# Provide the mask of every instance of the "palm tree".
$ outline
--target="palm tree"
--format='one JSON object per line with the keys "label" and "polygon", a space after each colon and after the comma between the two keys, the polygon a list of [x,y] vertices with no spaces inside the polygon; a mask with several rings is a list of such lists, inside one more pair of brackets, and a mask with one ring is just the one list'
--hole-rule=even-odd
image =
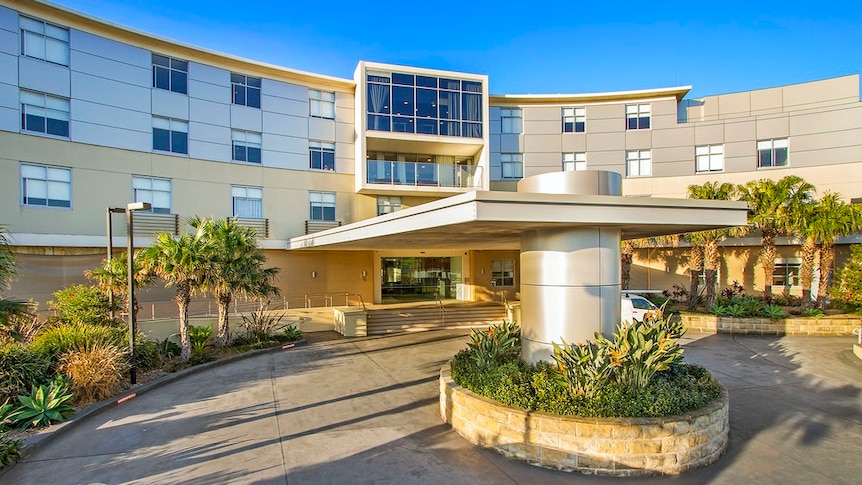
{"label": "palm tree", "polygon": [[175,300],[179,310],[178,326],[180,338],[181,360],[186,361],[190,358],[191,352],[188,323],[188,308],[192,293],[198,290],[204,269],[208,262],[201,230],[193,234],[183,234],[177,237],[170,233],[161,233],[156,236],[152,245],[141,252],[142,267],[148,272],[163,279],[166,286],[174,286],[176,290]]}
{"label": "palm tree", "polygon": [[679,235],[668,235],[664,236],[626,240],[621,242],[621,289],[625,290],[630,289],[631,277],[631,268],[634,257],[634,253],[636,249],[671,246],[676,247],[679,243]]}
{"label": "palm tree", "polygon": [[[717,229],[719,230],[701,231],[694,236],[702,247],[703,255],[702,259],[706,291],[706,305],[709,309],[716,304],[716,279],[720,260],[719,243],[735,232],[729,229]],[[736,192],[736,187],[729,183],[707,182],[702,185],[688,185],[688,197],[693,199],[712,200],[731,200]]]}
{"label": "palm tree", "polygon": [[828,292],[832,283],[832,276],[835,251],[834,246],[836,238],[862,229],[862,206],[846,204],[838,193],[826,192],[820,199],[811,224],[811,234],[819,241],[820,251],[820,281],[818,291],[818,302],[821,308],[825,308]]}
{"label": "palm tree", "polygon": [[[89,279],[94,280],[99,287],[107,294],[112,294],[114,307],[120,307],[117,301],[126,302],[127,307],[128,276],[127,265],[127,257],[125,253],[118,258],[104,259],[101,267],[91,270],[86,270],[84,274]],[[140,254],[136,254],[133,260],[134,275],[136,288],[143,288],[152,283],[152,275],[141,269]],[[133,303],[133,310],[137,316],[140,307],[138,303],[137,295],[135,295]]]}
{"label": "palm tree", "polygon": [[229,307],[235,296],[264,297],[278,294],[279,290],[273,284],[278,272],[278,268],[263,268],[267,258],[258,248],[257,232],[251,228],[240,226],[234,219],[224,219],[218,220],[194,218],[188,224],[201,231],[206,241],[207,262],[201,281],[202,289],[211,293],[216,300],[218,311],[218,329],[216,335],[216,344],[222,346],[230,344],[229,319]]}
{"label": "palm tree", "polygon": [[817,248],[817,237],[814,231],[814,222],[819,211],[819,201],[813,200],[809,203],[800,205],[793,215],[793,224],[794,230],[802,240],[800,249],[801,257],[801,261],[799,273],[800,283],[802,290],[802,308],[810,308],[813,303],[811,292]]}
{"label": "palm tree", "polygon": [[0,226],[0,290],[6,289],[17,274],[17,269],[14,254],[12,251],[7,238],[7,232],[4,227]]}
{"label": "palm tree", "polygon": [[776,236],[792,231],[793,223],[793,215],[801,204],[809,203],[814,187],[799,176],[791,175],[782,178],[777,181],[766,179],[754,180],[738,186],[739,198],[749,204],[749,229],[758,230],[761,234],[761,247],[760,262],[764,272],[764,295],[771,295],[776,253]]}

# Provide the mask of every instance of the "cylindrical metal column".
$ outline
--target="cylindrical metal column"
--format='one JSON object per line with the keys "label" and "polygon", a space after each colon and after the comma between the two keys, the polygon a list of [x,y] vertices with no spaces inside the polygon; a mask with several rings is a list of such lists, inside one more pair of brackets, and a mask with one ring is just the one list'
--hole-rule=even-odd
{"label": "cylindrical metal column", "polygon": [[522,234],[521,253],[521,304],[522,358],[531,364],[541,360],[552,360],[553,342],[560,343],[564,340],[570,344],[594,339],[595,331],[609,336],[620,322],[620,229],[592,227],[532,230]]}

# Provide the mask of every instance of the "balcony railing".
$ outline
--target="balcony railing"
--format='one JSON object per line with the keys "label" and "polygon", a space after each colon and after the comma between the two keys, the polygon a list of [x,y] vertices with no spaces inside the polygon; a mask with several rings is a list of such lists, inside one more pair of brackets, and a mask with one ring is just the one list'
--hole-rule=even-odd
{"label": "balcony railing", "polygon": [[179,214],[152,214],[139,212],[134,215],[134,227],[136,236],[142,236],[146,237],[165,232],[175,235],[179,233]]}
{"label": "balcony railing", "polygon": [[236,218],[236,221],[239,226],[255,229],[258,239],[269,239],[269,224],[267,218],[254,219],[252,218]]}
{"label": "balcony railing", "polygon": [[343,221],[326,221],[310,220],[306,220],[305,228],[306,230],[306,234],[310,234],[341,226]]}
{"label": "balcony railing", "polygon": [[431,163],[367,160],[367,183],[378,184],[438,187],[448,187],[469,188],[475,186],[474,181],[477,166],[469,165],[441,164]]}

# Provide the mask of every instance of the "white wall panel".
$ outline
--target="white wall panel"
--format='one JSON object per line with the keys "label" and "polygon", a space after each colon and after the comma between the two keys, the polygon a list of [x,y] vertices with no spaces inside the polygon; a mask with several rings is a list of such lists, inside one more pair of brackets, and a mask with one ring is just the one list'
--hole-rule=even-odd
{"label": "white wall panel", "polygon": [[[0,106],[0,130],[7,131],[18,131],[20,124],[19,110],[15,108]],[[0,88],[0,96],[2,96],[2,88]]]}
{"label": "white wall panel", "polygon": [[18,32],[5,30],[0,29],[0,53],[3,53],[17,56],[19,53],[19,39]]}
{"label": "white wall panel", "polygon": [[134,111],[149,113],[151,108],[150,88],[137,86],[78,72],[72,72],[72,88],[73,98],[95,102],[101,104],[118,107]]}
{"label": "white wall panel", "polygon": [[256,108],[251,108],[246,106],[230,104],[230,119],[228,125],[233,128],[249,131],[262,132],[263,128],[262,111]]}
{"label": "white wall panel", "polygon": [[230,111],[228,105],[194,98],[189,98],[189,105],[190,121],[204,122],[208,124],[224,127],[228,127],[230,123]]}
{"label": "white wall panel", "polygon": [[148,152],[152,151],[152,133],[134,131],[115,127],[72,120],[70,129],[70,133],[74,141],[82,143],[120,148],[130,150]]}
{"label": "white wall panel", "polygon": [[17,87],[18,83],[18,59],[15,55],[0,53],[0,84],[5,84]]}
{"label": "white wall panel", "polygon": [[308,118],[281,115],[265,111],[263,113],[263,130],[264,134],[282,135],[286,135],[308,139]]}
{"label": "white wall panel", "polygon": [[[78,51],[86,53],[149,70],[151,73],[152,65],[151,51],[77,30],[71,29],[70,34],[70,45],[73,51]],[[144,84],[151,85],[151,79]],[[77,70],[78,66],[71,66]]]}
{"label": "white wall panel", "polygon": [[292,153],[301,154],[307,156],[308,152],[308,139],[276,135],[265,133],[264,132],[262,140],[262,146],[271,151]]}
{"label": "white wall panel", "polygon": [[17,12],[4,6],[0,6],[0,30],[3,30],[16,33],[17,34],[19,27],[19,23],[18,16]]}
{"label": "white wall panel", "polygon": [[189,139],[189,156],[200,159],[229,162],[230,147],[221,144],[192,139]]}
{"label": "white wall panel", "polygon": [[[72,121],[79,121],[93,124],[151,134],[152,130],[152,118],[149,113],[129,110],[123,108],[91,102],[73,98],[71,102],[71,113]],[[109,138],[104,138],[101,143],[112,146]],[[72,137],[77,141],[77,137]]]}
{"label": "white wall panel", "polygon": [[[307,105],[308,99],[308,89],[304,86],[268,79],[264,78],[262,81],[262,92],[267,95],[274,96],[302,101]],[[307,111],[304,113],[307,115]]]}
{"label": "white wall panel", "polygon": [[335,141],[335,121],[326,119],[316,118],[308,118],[308,138],[313,139],[327,141]]}
{"label": "white wall panel", "polygon": [[222,86],[229,87],[230,85],[230,71],[212,66],[195,62],[189,62],[188,71],[189,79]]}
{"label": "white wall panel", "polygon": [[272,151],[264,149],[262,154],[263,160],[263,165],[267,167],[271,167],[298,170],[308,170],[308,155]]}
{"label": "white wall panel", "polygon": [[274,96],[263,94],[261,102],[262,107],[265,111],[282,114],[306,117],[308,116],[308,104],[307,100],[302,101]]}
{"label": "white wall panel", "polygon": [[77,72],[109,79],[116,82],[128,84],[136,87],[145,88],[151,87],[152,79],[152,72],[151,68],[132,65],[119,60],[111,59],[76,50],[72,50],[71,54],[71,62],[73,73]]}
{"label": "white wall panel", "polygon": [[218,85],[197,80],[189,80],[189,97],[193,99],[200,99],[227,104],[231,102],[231,94],[229,86]]}
{"label": "white wall panel", "polygon": [[229,127],[215,125],[193,121],[189,121],[189,136],[190,140],[206,141],[213,143],[218,143],[229,147],[231,144],[231,133]]}
{"label": "white wall panel", "polygon": [[161,89],[151,89],[152,101],[152,114],[159,116],[168,117],[181,120],[189,120],[189,101],[186,95]]}
{"label": "white wall panel", "polygon": [[24,88],[65,97],[70,97],[70,72],[67,67],[49,63],[44,61],[23,57],[19,57],[19,78],[20,86]]}

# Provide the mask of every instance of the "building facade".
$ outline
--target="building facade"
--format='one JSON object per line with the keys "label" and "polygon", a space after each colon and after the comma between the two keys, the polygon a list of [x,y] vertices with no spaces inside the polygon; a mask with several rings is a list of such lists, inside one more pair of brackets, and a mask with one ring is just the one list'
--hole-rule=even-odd
{"label": "building facade", "polygon": [[[136,244],[147,245],[155,232],[183,233],[189,216],[233,217],[257,231],[271,264],[281,268],[280,286],[287,299],[316,295],[355,294],[375,303],[440,298],[471,300],[518,298],[520,268],[517,251],[462,247],[454,239],[449,250],[424,250],[421,241],[393,250],[288,252],[290,239],[470,191],[513,191],[521,177],[565,170],[604,170],[622,173],[624,195],[684,197],[687,185],[715,181],[738,183],[796,173],[822,190],[838,191],[848,200],[862,197],[862,113],[858,75],[697,99],[686,98],[690,87],[572,95],[491,95],[488,76],[360,61],[351,80],[318,75],[184,45],[39,2],[1,0],[0,5],[0,224],[9,231],[22,271],[9,294],[45,301],[57,288],[83,280],[82,271],[100,264],[106,241],[105,209],[133,202],[150,202],[152,212],[136,214]],[[671,251],[659,258],[647,250],[636,266],[633,287],[665,288],[682,277],[685,263]],[[749,289],[763,288],[751,263],[751,241],[734,241],[737,262],[725,269],[721,282],[744,281]],[[780,251],[789,288],[796,255],[790,240]],[[119,229],[114,245],[125,244]],[[156,290],[150,299],[168,299]]]}

